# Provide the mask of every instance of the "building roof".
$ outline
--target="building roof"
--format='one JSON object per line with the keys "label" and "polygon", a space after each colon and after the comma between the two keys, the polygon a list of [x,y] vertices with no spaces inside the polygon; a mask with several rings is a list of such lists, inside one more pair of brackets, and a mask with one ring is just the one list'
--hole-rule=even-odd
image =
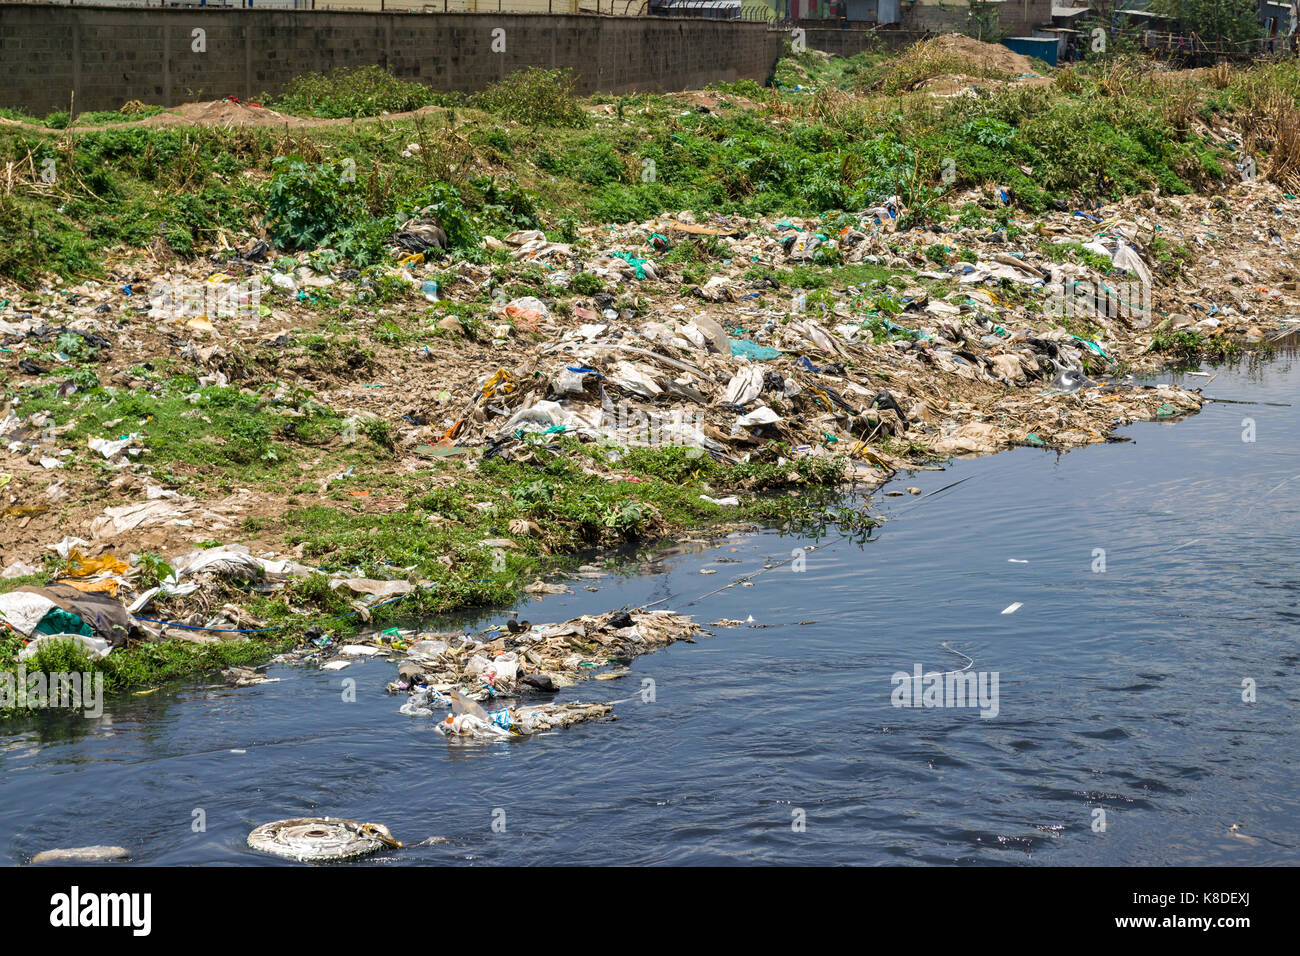
{"label": "building roof", "polygon": [[654,0],[653,6],[660,8],[667,8],[699,10],[741,10],[741,0]]}

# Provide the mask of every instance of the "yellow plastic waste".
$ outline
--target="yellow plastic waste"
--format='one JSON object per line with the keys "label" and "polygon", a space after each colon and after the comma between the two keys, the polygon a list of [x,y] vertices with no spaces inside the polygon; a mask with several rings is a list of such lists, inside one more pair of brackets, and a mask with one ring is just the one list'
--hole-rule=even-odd
{"label": "yellow plastic waste", "polygon": [[806,390],[812,394],[828,411],[834,411],[834,406],[829,396],[825,391],[815,386],[807,385]]}
{"label": "yellow plastic waste", "polygon": [[85,593],[106,593],[115,598],[119,587],[119,582],[114,578],[108,578],[103,580],[91,581],[72,579],[60,579],[58,583],[66,584]]}
{"label": "yellow plastic waste", "polygon": [[63,575],[67,577],[87,577],[98,574],[127,575],[130,571],[130,565],[122,561],[110,552],[95,558],[87,558],[79,550],[73,549],[69,554],[67,568]]}
{"label": "yellow plastic waste", "polygon": [[484,399],[489,399],[499,388],[503,393],[509,394],[515,390],[515,385],[511,372],[505,368],[499,368],[497,372],[484,384],[482,394]]}
{"label": "yellow plastic waste", "polygon": [[[21,518],[32,517],[47,513],[49,508],[42,505],[31,505],[27,506],[19,505],[12,505],[0,510],[0,518]],[[1,482],[0,487],[5,486]]]}
{"label": "yellow plastic waste", "polygon": [[864,442],[859,441],[850,447],[848,451],[849,457],[859,459],[886,470],[890,470],[891,467],[888,462],[876,453]]}

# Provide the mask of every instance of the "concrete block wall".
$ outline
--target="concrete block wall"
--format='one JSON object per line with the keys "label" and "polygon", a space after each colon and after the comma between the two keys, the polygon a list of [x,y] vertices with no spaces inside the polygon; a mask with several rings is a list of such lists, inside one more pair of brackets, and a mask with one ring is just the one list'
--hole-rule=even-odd
{"label": "concrete block wall", "polygon": [[[40,115],[66,107],[75,88],[77,110],[112,110],[133,99],[169,106],[188,101],[234,95],[249,99],[279,92],[291,78],[309,72],[373,64],[440,89],[473,92],[524,66],[573,69],[580,93],[680,90],[744,78],[765,81],[781,53],[785,33],[759,23],[570,15],[452,14],[378,14],[365,12],[123,8],[0,3],[0,105]],[[492,51],[493,29],[505,29],[505,53]],[[205,52],[195,51],[194,30],[204,30]]]}

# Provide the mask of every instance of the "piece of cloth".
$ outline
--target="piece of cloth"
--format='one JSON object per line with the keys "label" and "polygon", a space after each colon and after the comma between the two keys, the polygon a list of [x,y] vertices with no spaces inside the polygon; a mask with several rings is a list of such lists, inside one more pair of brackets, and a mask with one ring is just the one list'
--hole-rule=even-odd
{"label": "piece of cloth", "polygon": [[43,587],[25,586],[17,589],[11,594],[29,594],[43,598],[67,612],[76,616],[92,629],[93,635],[107,641],[112,648],[123,644],[129,636],[133,625],[132,619],[124,606],[113,598],[101,593],[88,593],[66,584],[55,583]]}
{"label": "piece of cloth", "polygon": [[65,611],[61,608],[55,606],[45,615],[37,625],[33,633],[50,635],[61,634],[77,634],[87,637],[94,637],[94,632],[78,615]]}
{"label": "piece of cloth", "polygon": [[24,636],[30,636],[42,620],[58,604],[49,597],[19,589],[12,592],[0,595],[0,619],[15,631]]}

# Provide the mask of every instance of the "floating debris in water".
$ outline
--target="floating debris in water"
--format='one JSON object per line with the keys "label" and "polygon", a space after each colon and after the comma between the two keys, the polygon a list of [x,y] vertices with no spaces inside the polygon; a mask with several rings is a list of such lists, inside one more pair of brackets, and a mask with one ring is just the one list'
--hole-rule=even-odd
{"label": "floating debris in water", "polygon": [[354,859],[383,849],[402,846],[384,825],[323,817],[293,819],[273,822],[261,825],[249,833],[248,844],[253,849],[302,862],[313,862]]}
{"label": "floating debris in water", "polygon": [[528,695],[550,694],[584,680],[612,680],[627,676],[626,661],[678,641],[693,641],[700,630],[690,617],[665,610],[643,611],[618,610],[559,623],[535,624],[514,634],[497,632],[495,638],[485,642],[466,635],[434,635],[411,644],[388,691],[409,694],[399,713],[414,717],[445,716],[436,729],[452,738],[507,739],[613,715],[610,703],[555,702],[530,706],[507,705],[503,701]]}
{"label": "floating debris in water", "polygon": [[31,864],[58,864],[92,862],[112,862],[129,858],[129,850],[119,846],[98,845],[85,847],[54,849],[37,853],[31,860]]}

